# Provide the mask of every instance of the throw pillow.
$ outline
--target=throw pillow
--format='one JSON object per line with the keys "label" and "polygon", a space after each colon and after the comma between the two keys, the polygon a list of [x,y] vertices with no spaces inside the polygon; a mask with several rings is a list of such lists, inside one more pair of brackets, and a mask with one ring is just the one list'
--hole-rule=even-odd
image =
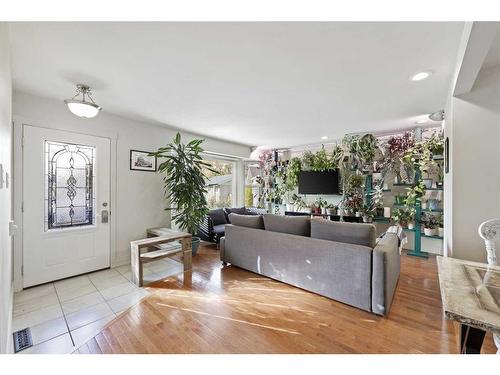
{"label": "throw pillow", "polygon": [[311,222],[311,237],[321,239],[346,243],[368,246],[372,248],[376,246],[376,235],[375,226],[372,224],[350,223],[342,222],[336,222],[324,220],[315,220]]}
{"label": "throw pillow", "polygon": [[208,215],[211,219],[213,223],[214,226],[228,223],[226,216],[223,210],[224,209],[216,209],[209,211]]}
{"label": "throw pillow", "polygon": [[241,215],[233,213],[232,212],[229,216],[229,217],[231,224],[238,226],[247,227],[257,229],[264,229],[264,223],[262,217],[258,215],[257,216],[253,215]]}
{"label": "throw pillow", "polygon": [[310,232],[311,220],[309,216],[284,216],[269,214],[264,214],[263,218],[265,230],[271,231],[291,234],[303,236],[310,236]]}

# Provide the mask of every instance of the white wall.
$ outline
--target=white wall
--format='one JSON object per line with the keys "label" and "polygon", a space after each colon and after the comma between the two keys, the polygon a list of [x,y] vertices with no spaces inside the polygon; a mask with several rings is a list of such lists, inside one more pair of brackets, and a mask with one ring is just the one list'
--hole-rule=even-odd
{"label": "white wall", "polygon": [[[445,127],[445,135],[450,137],[451,147],[451,163],[452,175],[445,176],[445,199],[452,201],[452,225],[447,227],[448,244],[450,253],[453,257],[475,261],[486,262],[486,255],[484,244],[478,235],[477,230],[481,222],[493,218],[500,218],[500,65],[480,72],[471,92],[450,99]],[[451,206],[445,202],[447,211]]]}
{"label": "white wall", "polygon": [[[121,264],[129,261],[129,241],[144,237],[146,228],[160,226],[168,226],[170,222],[169,215],[164,209],[166,205],[164,198],[161,177],[155,173],[136,171],[129,171],[129,155],[130,149],[135,149],[149,151],[155,150],[169,142],[175,134],[176,130],[132,120],[107,113],[104,109],[95,119],[82,119],[71,114],[62,101],[43,98],[19,92],[14,92],[13,105],[13,110],[16,127],[21,123],[110,137],[116,146],[116,201],[111,203],[112,216],[116,224],[116,254],[112,254],[112,261],[113,265]],[[248,157],[250,153],[249,147],[207,138],[203,145],[204,150],[242,157]],[[183,134],[188,139],[194,136],[189,134]]]}
{"label": "white wall", "polygon": [[[11,164],[12,142],[12,127],[11,110],[12,92],[8,35],[6,23],[0,23],[0,163],[3,167],[3,172],[0,178],[4,180],[0,188],[0,353],[12,352],[12,341],[10,338],[10,328],[12,305],[12,263],[11,240],[9,236],[9,222],[11,218],[12,186],[10,179],[12,172]],[[6,172],[9,176],[8,188],[6,184]]]}

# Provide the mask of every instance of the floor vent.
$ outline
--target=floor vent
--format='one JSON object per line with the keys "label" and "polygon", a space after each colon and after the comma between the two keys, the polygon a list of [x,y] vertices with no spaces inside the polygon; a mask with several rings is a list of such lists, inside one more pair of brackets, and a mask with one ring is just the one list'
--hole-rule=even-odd
{"label": "floor vent", "polygon": [[30,328],[27,328],[20,330],[13,333],[14,345],[14,350],[16,354],[18,352],[33,346]]}

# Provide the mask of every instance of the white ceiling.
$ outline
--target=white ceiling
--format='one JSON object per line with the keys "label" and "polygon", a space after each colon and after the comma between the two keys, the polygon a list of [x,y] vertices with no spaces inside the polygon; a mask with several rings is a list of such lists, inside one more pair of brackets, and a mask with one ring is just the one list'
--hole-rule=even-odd
{"label": "white ceiling", "polygon": [[[249,145],[285,147],[320,142],[320,136],[338,138],[347,133],[370,131],[378,132],[415,126],[413,122],[429,113],[444,107],[463,25],[459,23],[364,23],[110,23],[45,23],[11,23],[14,89],[60,100],[73,96],[75,83],[87,83],[94,89],[94,97],[105,111]],[[408,77],[422,70],[431,70],[435,73],[427,80],[412,83]]]}
{"label": "white ceiling", "polygon": [[486,57],[484,63],[482,67],[485,69],[500,65],[500,26],[497,26],[497,31],[494,38],[490,48]]}

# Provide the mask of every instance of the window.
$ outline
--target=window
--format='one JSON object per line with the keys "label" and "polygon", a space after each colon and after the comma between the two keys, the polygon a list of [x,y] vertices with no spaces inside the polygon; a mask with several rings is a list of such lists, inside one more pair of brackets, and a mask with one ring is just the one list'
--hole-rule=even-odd
{"label": "window", "polygon": [[94,225],[94,176],[93,171],[94,167],[95,147],[88,146],[46,141],[45,146],[46,169],[45,176],[46,185],[45,190],[46,209],[45,216],[45,230],[90,225]]}
{"label": "window", "polygon": [[206,168],[205,168],[204,173],[207,178],[206,183],[206,188],[207,190],[206,197],[209,209],[228,207],[232,207],[233,203],[233,185],[234,177],[233,179],[234,163],[229,161],[212,159],[205,159],[204,161],[211,165],[209,167],[219,173],[215,173]]}
{"label": "window", "polygon": [[262,206],[261,198],[262,192],[261,185],[259,182],[261,178],[261,173],[259,164],[254,162],[247,163],[246,162],[244,166],[244,176],[245,180],[244,191],[244,205],[247,207],[258,207]]}

